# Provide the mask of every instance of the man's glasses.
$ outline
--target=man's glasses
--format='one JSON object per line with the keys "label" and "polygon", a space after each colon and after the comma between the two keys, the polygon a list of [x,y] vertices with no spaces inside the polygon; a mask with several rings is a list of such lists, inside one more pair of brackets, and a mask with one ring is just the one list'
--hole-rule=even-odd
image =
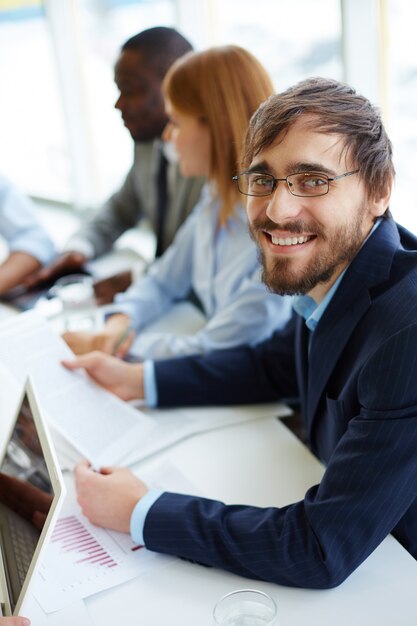
{"label": "man's glasses", "polygon": [[312,197],[324,195],[329,192],[329,183],[357,173],[360,171],[355,170],[330,178],[325,174],[318,172],[304,172],[291,174],[284,178],[276,178],[270,174],[250,171],[243,172],[232,178],[237,182],[238,188],[241,193],[245,195],[258,197],[271,195],[275,190],[279,182],[286,182],[288,189],[292,195],[302,197]]}

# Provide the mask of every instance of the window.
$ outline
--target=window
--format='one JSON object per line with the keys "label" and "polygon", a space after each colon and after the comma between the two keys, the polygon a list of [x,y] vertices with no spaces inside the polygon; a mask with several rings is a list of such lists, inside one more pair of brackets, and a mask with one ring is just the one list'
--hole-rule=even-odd
{"label": "window", "polygon": [[343,75],[341,51],[341,20],[340,3],[336,0],[292,0],[291,2],[263,0],[240,0],[237,7],[236,1],[212,0],[212,31],[215,44],[235,43],[252,51],[266,67],[272,76],[276,89],[280,91],[309,76],[318,75],[341,79]]}
{"label": "window", "polygon": [[393,215],[410,229],[417,230],[417,214],[411,184],[417,168],[417,131],[414,119],[417,108],[417,63],[414,51],[414,0],[293,0],[289,2],[281,0],[101,0],[0,0],[0,79],[3,86],[0,110],[0,168],[33,195],[67,202],[80,207],[98,205],[122,182],[132,160],[132,141],[113,106],[117,95],[113,80],[113,66],[122,42],[140,30],[159,24],[176,26],[200,49],[210,45],[233,43],[244,46],[256,54],[272,75],[277,90],[281,90],[307,76],[322,75],[346,80],[383,109],[388,131],[393,141],[397,179],[392,204]]}
{"label": "window", "polygon": [[3,86],[0,102],[0,169],[32,195],[71,203],[82,208],[97,204],[106,198],[122,180],[132,162],[132,141],[113,107],[117,95],[113,80],[113,66],[122,42],[140,30],[157,24],[172,25],[175,17],[173,0],[145,0],[132,2],[128,0],[44,0],[3,0],[0,4],[0,79]]}
{"label": "window", "polygon": [[16,1],[10,2],[4,0],[0,5],[0,79],[2,86],[0,104],[0,169],[33,194],[60,199],[69,199],[68,184],[70,169],[67,139],[52,46],[43,2]]}
{"label": "window", "polygon": [[415,54],[415,25],[417,14],[416,3],[412,0],[403,0],[399,2],[388,0],[386,19],[388,37],[387,44],[388,85],[387,127],[394,149],[394,162],[396,169],[396,180],[391,208],[395,219],[414,232],[417,232],[417,202],[414,183],[417,173],[417,127],[416,123],[417,101],[417,58]]}

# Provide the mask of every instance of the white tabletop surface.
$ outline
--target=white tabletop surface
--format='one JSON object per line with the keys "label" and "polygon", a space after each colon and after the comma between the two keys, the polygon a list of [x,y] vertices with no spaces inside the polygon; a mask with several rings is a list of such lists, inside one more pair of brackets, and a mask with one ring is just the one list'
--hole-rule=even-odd
{"label": "white tabletop surface", "polygon": [[[85,602],[86,612],[77,615],[77,626],[128,624],[142,624],[148,626],[212,626],[212,610],[218,598],[230,591],[241,588],[256,588],[268,592],[278,605],[279,626],[393,626],[415,626],[415,591],[417,587],[417,563],[392,537],[388,537],[357,571],[338,588],[326,591],[293,589],[247,579],[224,572],[179,560],[130,582],[88,598]],[[195,436],[159,454],[136,468],[138,472],[164,460],[172,461],[203,495],[232,503],[281,506],[302,498],[306,489],[320,480],[324,468],[279,420],[269,418]],[[77,609],[73,607],[33,621],[33,626],[71,624],[71,613]],[[29,597],[22,610],[30,617],[40,613],[35,600]]]}
{"label": "white tabletop surface", "polygon": [[[217,600],[226,593],[239,588],[255,588],[268,592],[278,605],[279,626],[416,626],[415,597],[417,586],[417,562],[390,536],[379,547],[342,585],[335,589],[325,591],[294,589],[247,579],[224,572],[179,560],[130,582],[88,598],[54,614],[45,615],[29,592],[20,614],[32,618],[32,626],[108,626],[137,624],[143,626],[212,626],[212,610]],[[249,504],[263,506],[282,506],[303,498],[305,491],[320,480],[324,469],[303,444],[277,419],[267,418],[194,436],[177,444],[135,467],[138,473],[164,461],[170,461],[194,484],[201,495],[221,500],[229,504]],[[16,313],[0,305],[0,315],[8,316]]]}

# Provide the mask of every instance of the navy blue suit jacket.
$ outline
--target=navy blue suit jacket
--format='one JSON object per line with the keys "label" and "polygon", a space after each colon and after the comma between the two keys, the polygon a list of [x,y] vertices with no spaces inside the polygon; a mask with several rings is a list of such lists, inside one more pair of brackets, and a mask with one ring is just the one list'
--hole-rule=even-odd
{"label": "navy blue suit jacket", "polygon": [[326,470],[321,483],[309,489],[303,500],[281,508],[261,508],[246,506],[229,506],[206,499],[167,493],[162,495],[149,511],[144,528],[145,544],[150,549],[178,555],[242,575],[294,586],[325,588],[338,585],[391,533],[417,558],[417,239],[389,219],[383,221],[362,248],[347,270],[341,283],[312,336],[309,355],[307,330],[303,320],[295,314],[288,327],[257,346],[221,351],[210,355],[155,363],[160,406],[237,403],[269,401],[299,395],[312,450],[326,463]]}

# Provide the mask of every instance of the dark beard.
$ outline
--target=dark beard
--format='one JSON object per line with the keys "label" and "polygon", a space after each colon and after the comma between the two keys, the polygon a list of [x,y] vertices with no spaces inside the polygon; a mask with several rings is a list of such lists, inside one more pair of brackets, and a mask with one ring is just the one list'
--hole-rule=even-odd
{"label": "dark beard", "polygon": [[279,295],[295,295],[308,293],[319,284],[325,283],[329,281],[341,265],[349,264],[356,255],[362,245],[364,238],[361,228],[365,211],[364,206],[358,214],[354,223],[340,228],[332,234],[326,236],[322,228],[315,224],[313,228],[305,223],[298,221],[283,225],[276,224],[267,218],[263,220],[256,220],[251,227],[251,237],[257,241],[257,232],[265,230],[271,231],[277,228],[293,234],[299,234],[303,232],[308,232],[328,243],[327,250],[320,255],[315,257],[305,268],[296,272],[291,271],[291,258],[276,258],[272,267],[268,267],[262,248],[258,244],[260,261],[263,267],[262,280],[270,291]]}

